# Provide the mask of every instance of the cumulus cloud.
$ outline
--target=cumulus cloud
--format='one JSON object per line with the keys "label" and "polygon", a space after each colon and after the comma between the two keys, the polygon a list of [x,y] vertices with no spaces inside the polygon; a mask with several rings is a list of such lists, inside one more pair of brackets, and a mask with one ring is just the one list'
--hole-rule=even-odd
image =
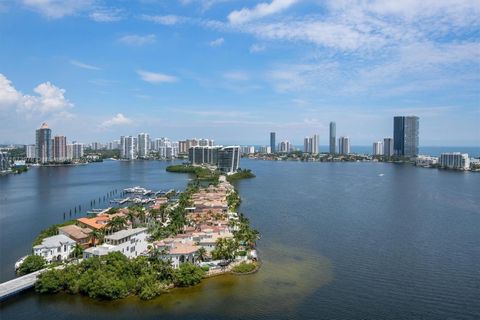
{"label": "cumulus cloud", "polygon": [[70,64],[71,64],[77,67],[90,70],[100,70],[100,68],[96,66],[88,64],[75,60],[70,60]]}
{"label": "cumulus cloud", "polygon": [[144,36],[132,34],[133,35],[126,35],[119,38],[119,42],[129,45],[140,46],[147,44],[151,44],[156,42],[156,36],[153,34],[146,35]]}
{"label": "cumulus cloud", "polygon": [[13,87],[12,82],[8,79],[2,74],[0,74],[0,110],[5,110],[10,107],[15,106],[19,103],[22,98],[22,95]]}
{"label": "cumulus cloud", "polygon": [[130,125],[133,121],[130,119],[126,117],[121,113],[119,113],[110,119],[106,120],[100,124],[100,127],[105,129],[113,126],[126,125]]}
{"label": "cumulus cloud", "polygon": [[142,80],[153,84],[164,83],[171,83],[176,82],[178,81],[177,77],[161,73],[157,73],[143,70],[137,70],[138,75],[140,76]]}
{"label": "cumulus cloud", "polygon": [[253,20],[265,17],[282,11],[288,8],[292,5],[299,1],[297,0],[274,0],[270,3],[261,3],[257,5],[252,9],[245,8],[236,11],[232,11],[228,16],[229,22],[235,24],[239,24],[247,22]]}
{"label": "cumulus cloud", "polygon": [[25,95],[17,90],[16,90],[11,81],[2,74],[0,74],[0,110],[15,109],[20,112],[35,113],[39,113],[43,114],[48,113],[53,113],[64,112],[74,106],[69,100],[65,98],[65,90],[57,87],[48,81],[40,84],[32,90],[38,95]]}
{"label": "cumulus cloud", "polygon": [[87,9],[91,7],[94,2],[93,0],[23,0],[22,2],[26,7],[38,12],[43,15],[49,18],[54,19],[61,18],[65,16],[72,15],[76,13]]}
{"label": "cumulus cloud", "polygon": [[218,38],[214,40],[210,42],[209,41],[209,45],[213,47],[217,47],[222,46],[224,42],[224,38]]}

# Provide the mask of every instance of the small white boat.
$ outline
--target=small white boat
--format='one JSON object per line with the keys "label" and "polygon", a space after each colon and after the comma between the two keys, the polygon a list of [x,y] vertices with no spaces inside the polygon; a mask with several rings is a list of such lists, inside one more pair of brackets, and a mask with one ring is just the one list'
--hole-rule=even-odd
{"label": "small white boat", "polygon": [[385,175],[382,173],[378,175],[381,177]]}
{"label": "small white boat", "polygon": [[19,269],[21,265],[28,256],[25,256],[23,257],[18,260],[17,261],[15,264],[15,270],[18,270]]}

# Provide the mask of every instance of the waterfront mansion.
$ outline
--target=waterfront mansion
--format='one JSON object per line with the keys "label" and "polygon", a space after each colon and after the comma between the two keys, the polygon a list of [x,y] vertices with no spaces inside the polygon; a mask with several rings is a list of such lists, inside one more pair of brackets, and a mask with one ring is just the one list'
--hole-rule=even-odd
{"label": "waterfront mansion", "polygon": [[76,242],[70,238],[62,234],[49,237],[43,239],[41,244],[37,245],[33,247],[33,254],[41,256],[48,262],[61,261],[67,260],[70,256],[75,246]]}

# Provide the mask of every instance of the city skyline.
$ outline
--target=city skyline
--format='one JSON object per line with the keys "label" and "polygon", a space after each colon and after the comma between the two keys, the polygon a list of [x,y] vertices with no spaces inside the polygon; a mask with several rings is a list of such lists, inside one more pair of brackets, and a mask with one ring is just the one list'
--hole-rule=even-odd
{"label": "city skyline", "polygon": [[0,87],[1,143],[31,143],[30,129],[46,121],[61,135],[77,137],[80,141],[92,141],[100,135],[111,140],[125,133],[147,132],[154,136],[167,136],[177,139],[187,136],[217,136],[220,144],[268,144],[264,137],[271,131],[277,132],[277,140],[286,137],[300,144],[305,135],[319,133],[322,145],[328,144],[329,121],[337,122],[337,137],[349,135],[356,145],[369,145],[382,137],[391,135],[390,122],[391,116],[414,114],[422,119],[422,146],[471,146],[479,144],[479,46],[477,33],[479,9],[474,1],[402,2],[389,6],[376,1],[328,1],[321,3],[287,0],[244,3],[237,1],[185,1],[166,3],[85,1],[66,2],[45,0],[9,2],[0,4],[0,29],[3,46],[0,56]]}

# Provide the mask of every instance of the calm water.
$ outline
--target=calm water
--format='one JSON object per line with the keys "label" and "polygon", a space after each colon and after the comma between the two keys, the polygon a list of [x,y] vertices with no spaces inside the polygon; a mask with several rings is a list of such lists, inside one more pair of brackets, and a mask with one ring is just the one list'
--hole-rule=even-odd
{"label": "calm water", "polygon": [[[97,302],[82,297],[66,295],[44,296],[30,292],[0,303],[0,319],[58,319],[109,318],[128,319],[141,317],[153,319],[298,319],[480,319],[480,174],[421,169],[409,166],[377,163],[311,163],[244,160],[241,166],[253,169],[258,178],[238,182],[237,186],[243,199],[241,211],[245,212],[262,235],[259,247],[264,264],[258,274],[247,276],[225,276],[209,279],[193,288],[175,290],[153,301],[143,302],[135,298],[112,302]],[[76,205],[88,206],[91,200],[112,190],[139,184],[153,189],[184,188],[189,176],[164,172],[165,163],[153,162],[109,162],[69,168],[37,168],[18,176],[0,177],[0,260],[2,282],[12,277],[12,267],[15,260],[28,252],[33,238],[40,229],[63,220],[63,213]]]}

